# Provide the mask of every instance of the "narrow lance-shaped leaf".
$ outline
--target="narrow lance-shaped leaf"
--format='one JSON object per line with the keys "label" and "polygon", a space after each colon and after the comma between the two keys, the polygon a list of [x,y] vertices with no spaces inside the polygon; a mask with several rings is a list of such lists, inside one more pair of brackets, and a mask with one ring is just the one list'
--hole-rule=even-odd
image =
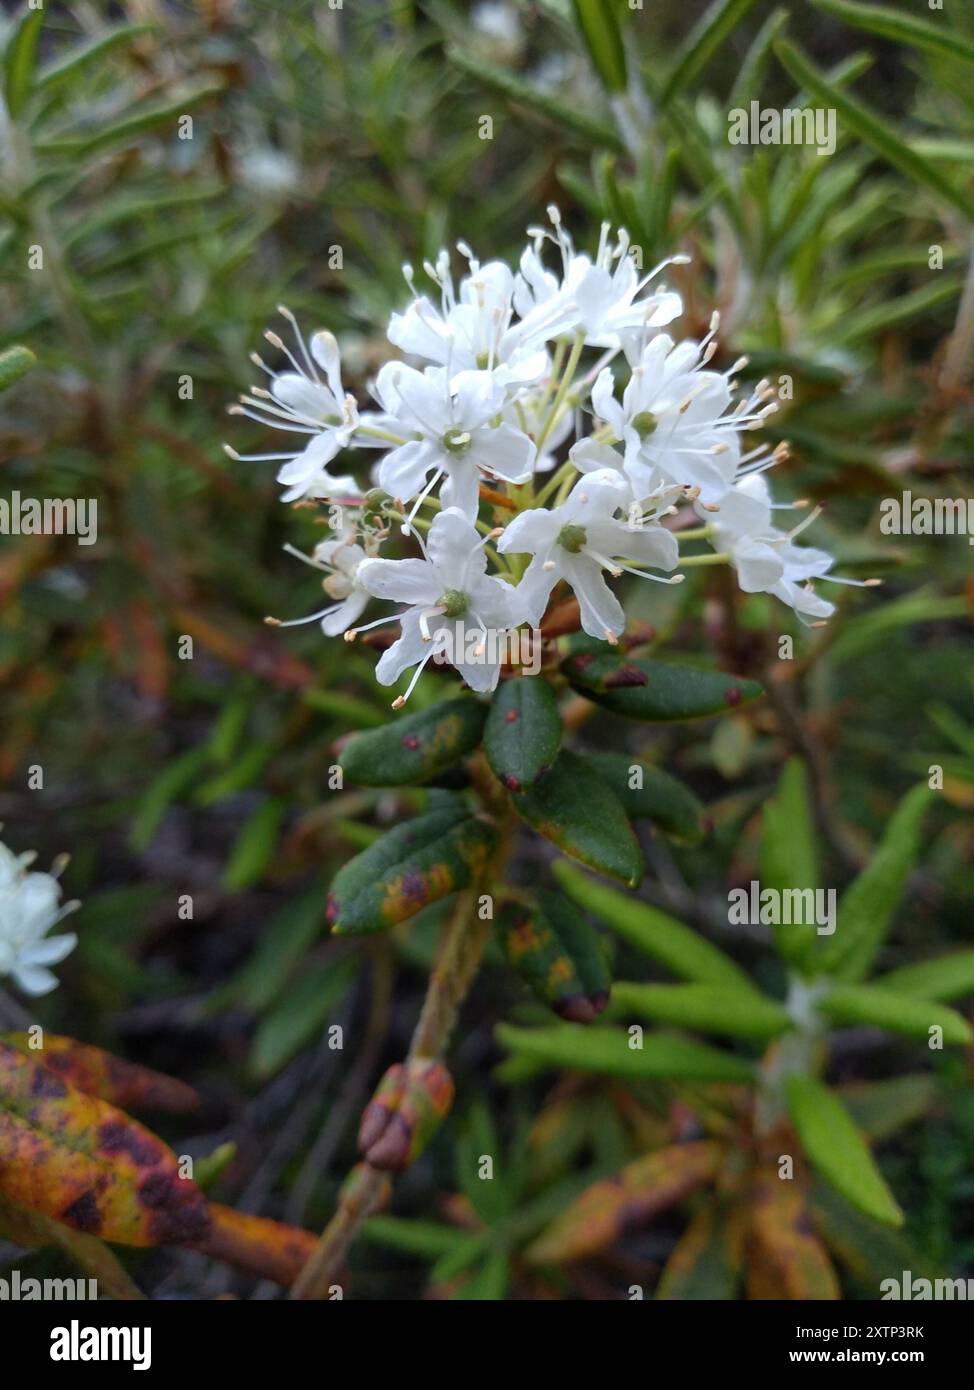
{"label": "narrow lance-shaped leaf", "polygon": [[904,139],[898,138],[885,119],[861,101],[842,91],[822,74],[793,43],[779,38],[774,45],[776,54],[793,79],[810,92],[821,104],[835,109],[844,126],[877,151],[882,157],[916,183],[944,201],[958,208],[968,221],[974,220],[974,203],[968,195],[941,174],[935,165],[915,154]]}
{"label": "narrow lance-shaped leaf", "polygon": [[34,1048],[27,1033],[6,1033],[0,1039],[25,1055],[36,1059],[72,1086],[123,1109],[151,1109],[176,1113],[191,1113],[199,1109],[199,1095],[184,1082],[147,1068],[116,1057],[96,1047],[65,1037],[44,1032],[42,1049]]}
{"label": "narrow lance-shaped leaf", "polygon": [[629,1014],[701,1031],[769,1041],[791,1027],[791,1020],[786,1010],[779,1004],[760,995],[754,989],[736,990],[725,985],[695,984],[677,985],[618,982],[613,991],[613,1005]]}
{"label": "narrow lance-shaped leaf", "polygon": [[693,1218],[673,1249],[662,1272],[655,1296],[657,1300],[727,1300],[736,1297],[740,1279],[743,1251],[743,1224],[739,1212],[725,1210],[715,1199],[702,1207]]}
{"label": "narrow lance-shaped leaf", "polygon": [[573,0],[574,13],[590,55],[603,84],[609,92],[616,93],[625,92],[627,85],[626,54],[618,17],[614,8],[617,0]]}
{"label": "narrow lance-shaped leaf", "polygon": [[519,815],[533,828],[569,856],[632,887],[637,886],[642,877],[644,865],[638,842],[618,799],[578,754],[563,750],[548,773],[531,787],[511,798]]}
{"label": "narrow lance-shaped leaf", "polygon": [[693,792],[677,779],[660,769],[624,753],[598,751],[584,753],[584,758],[610,787],[631,819],[648,819],[674,838],[689,844],[697,843],[703,836],[703,806]]}
{"label": "narrow lance-shaped leaf", "polygon": [[589,878],[569,864],[559,863],[554,866],[554,874],[563,888],[578,904],[598,917],[618,934],[682,979],[738,989],[754,990],[749,977],[727,956],[698,933],[651,905],[637,901]]}
{"label": "narrow lance-shaped leaf", "polygon": [[927,1041],[932,1028],[941,1028],[945,1042],[962,1046],[972,1040],[972,1030],[963,1016],[948,1007],[905,995],[897,995],[878,985],[835,985],[819,1003],[819,1010],[835,1024],[866,1024]]}
{"label": "narrow lance-shaped leaf", "polygon": [[847,889],[839,903],[837,930],[820,954],[821,969],[852,983],[865,978],[884,939],[919,850],[922,819],[932,796],[928,786],[921,784],[910,791],[901,801],[869,863]]}
{"label": "narrow lance-shaped leaf", "polygon": [[755,1181],[749,1206],[749,1237],[748,1295],[751,1299],[834,1300],[841,1298],[839,1281],[827,1251],[813,1229],[802,1193],[793,1182],[784,1182],[775,1175]]}
{"label": "narrow lance-shaped leaf", "polygon": [[963,950],[933,959],[902,967],[876,978],[873,982],[877,987],[896,994],[937,1001],[948,1001],[974,994],[974,950]]}
{"label": "narrow lance-shaped leaf", "polygon": [[886,1184],[865,1142],[842,1103],[828,1087],[811,1077],[795,1075],[785,1081],[785,1092],[789,1113],[805,1152],[813,1165],[844,1197],[863,1212],[886,1225],[899,1226],[903,1221],[903,1214]]}
{"label": "narrow lance-shaped leaf", "polygon": [[499,935],[508,962],[540,999],[562,1017],[574,1022],[588,1023],[603,1010],[608,1000],[611,981],[599,937],[570,901],[555,893],[542,892],[537,906],[525,907],[516,903],[505,904],[498,918]]}
{"label": "narrow lance-shaped leaf", "polygon": [[712,1140],[671,1146],[641,1158],[627,1165],[618,1173],[591,1186],[535,1240],[525,1253],[532,1264],[564,1263],[596,1254],[611,1245],[632,1228],[642,1224],[715,1178],[724,1155],[723,1146]]}
{"label": "narrow lance-shaped leaf", "polygon": [[721,44],[737,28],[756,0],[715,0],[689,35],[677,56],[660,97],[660,107],[665,106],[675,94],[682,91],[691,84]]}
{"label": "narrow lance-shaped leaf", "polygon": [[383,727],[354,735],[340,751],[340,764],[345,776],[351,783],[366,786],[399,786],[425,782],[451,767],[472,752],[480,742],[487,710],[484,705],[471,698],[459,698],[438,703],[416,714],[398,718]]}
{"label": "narrow lance-shaped leaf", "polygon": [[[792,758],[783,769],[775,797],[765,805],[762,817],[760,868],[761,888],[783,893],[789,890],[815,890],[820,887],[818,851],[808,788],[808,776],[804,765],[799,758]],[[814,924],[781,924],[773,927],[776,944],[785,961],[800,968],[807,960],[816,940]]]}
{"label": "narrow lance-shaped leaf", "polygon": [[497,1029],[498,1040],[512,1051],[556,1067],[565,1067],[584,1072],[632,1078],[662,1078],[719,1082],[753,1082],[754,1069],[748,1061],[704,1044],[664,1035],[637,1037],[619,1029],[565,1023],[551,1027],[532,1029],[501,1025]]}
{"label": "narrow lance-shaped leaf", "polygon": [[514,678],[501,683],[492,701],[484,733],[485,752],[492,771],[510,792],[518,792],[533,785],[554,763],[561,743],[562,723],[553,689],[542,676]]}
{"label": "narrow lance-shaped leaf", "polygon": [[12,118],[18,117],[30,93],[39,38],[46,12],[44,8],[32,7],[24,10],[12,27],[3,56],[5,100],[9,114]]}
{"label": "narrow lance-shaped leaf", "polygon": [[928,52],[945,55],[974,66],[974,44],[959,31],[942,20],[931,22],[905,11],[882,5],[851,3],[846,0],[812,0],[819,8],[850,25],[898,42],[912,45]]}
{"label": "narrow lance-shaped leaf", "polygon": [[328,896],[326,919],[337,934],[356,934],[390,927],[461,888],[467,887],[482,867],[496,836],[492,826],[459,804],[441,807],[396,827],[344,866],[335,878]]}
{"label": "narrow lance-shaped leaf", "polygon": [[575,689],[604,708],[629,718],[658,722],[673,722],[706,717],[740,707],[764,694],[759,682],[699,668],[630,657],[611,651],[603,654],[584,652],[569,657],[562,663],[562,670]]}
{"label": "narrow lance-shaped leaf", "polygon": [[80,1231],[125,1244],[142,1246],[202,1240],[210,1226],[206,1200],[191,1180],[182,1176],[177,1158],[161,1140],[113,1106],[72,1087],[44,1062],[0,1041],[0,1190],[16,1203],[37,1210]]}

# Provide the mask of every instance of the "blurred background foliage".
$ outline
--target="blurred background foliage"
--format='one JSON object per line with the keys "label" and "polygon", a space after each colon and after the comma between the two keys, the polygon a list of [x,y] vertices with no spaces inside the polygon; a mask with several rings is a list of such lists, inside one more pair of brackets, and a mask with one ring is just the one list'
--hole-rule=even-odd
{"label": "blurred background foliage", "polygon": [[[177,1136],[183,1152],[234,1144],[219,1182],[223,1201],[320,1226],[353,1155],[354,1122],[381,1066],[400,1055],[420,1001],[440,912],[365,950],[326,940],[321,908],[329,876],[368,837],[354,815],[391,825],[417,794],[327,791],[336,738],[386,718],[368,650],[324,643],[315,627],[274,634],[261,621],[313,610],[317,581],[281,550],[285,540],[308,550],[321,535],[314,513],[282,509],[270,466],[230,462],[220,446],[266,447],[258,432],[223,413],[279,303],[341,339],[347,383],[361,398],[387,351],[383,324],[405,295],[400,268],[464,237],[483,258],[513,257],[552,200],[585,245],[604,217],[628,227],[649,263],[680,248],[695,264],[672,275],[688,302],[688,334],[722,310],[722,360],[750,353],[750,374],[794,384],[774,427],[795,449],[776,479],[780,493],[829,503],[815,535],[847,573],[883,575],[881,592],[848,593],[828,629],[803,633],[771,598],[736,594],[726,575],[699,571],[679,590],[634,590],[632,608],[680,647],[769,682],[770,699],[727,719],[645,736],[602,714],[589,736],[671,766],[705,800],[714,829],[700,848],[653,843],[647,894],[751,965],[764,945],[726,923],[726,889],[756,875],[761,809],[790,753],[806,758],[830,884],[849,881],[905,789],[940,764],[946,780],[885,966],[896,966],[972,940],[974,880],[974,587],[965,537],[882,537],[878,504],[883,497],[969,495],[974,317],[974,16],[955,3],[929,15],[832,1],[606,4],[618,30],[588,4],[373,0],[77,2],[5,16],[0,181],[0,349],[25,343],[38,362],[4,397],[0,428],[3,495],[97,498],[99,542],[83,548],[71,536],[0,537],[0,818],[13,848],[72,852],[67,890],[84,901],[78,949],[35,1014],[55,1030],[110,1047],[205,1086],[212,1105],[209,1133]],[[533,1019],[533,1009],[488,961],[455,1046],[459,1110],[431,1152],[402,1182],[394,1218],[378,1218],[355,1258],[359,1297],[418,1296],[428,1285],[478,1298],[552,1293],[518,1271],[517,1252],[573,1195],[675,1125],[672,1095],[583,1085],[581,1102],[552,1119],[577,1082],[518,1074],[493,1037],[499,1018]],[[899,1136],[881,1160],[903,1201],[915,1247],[957,1274],[974,1263],[969,1157],[974,1141],[969,1057],[940,1064],[933,1118]],[[726,112],[756,99],[765,106],[830,105],[838,110],[838,151],[729,145]],[[652,1277],[676,1236],[664,1222],[554,1292],[598,1298]],[[858,1080],[900,1064],[861,1028],[842,1035],[842,1069]],[[163,1292],[193,1287],[193,1255],[154,1254],[141,1279]],[[467,1153],[498,1154],[499,1182],[474,1181]],[[537,848],[514,867],[526,881],[543,871]],[[328,1050],[325,1027],[345,1025],[345,1053]],[[442,693],[435,674],[421,684],[416,703]],[[794,660],[778,660],[785,634],[795,637]],[[44,790],[28,790],[29,769],[41,766]]]}

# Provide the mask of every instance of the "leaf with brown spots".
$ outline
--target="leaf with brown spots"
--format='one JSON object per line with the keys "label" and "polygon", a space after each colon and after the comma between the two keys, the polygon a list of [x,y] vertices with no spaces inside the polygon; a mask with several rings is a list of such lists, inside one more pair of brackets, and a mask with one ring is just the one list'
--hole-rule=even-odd
{"label": "leaf with brown spots", "polygon": [[485,706],[473,698],[463,697],[442,702],[417,713],[397,718],[385,726],[354,735],[343,748],[339,757],[342,770],[351,783],[363,786],[400,786],[425,782],[452,767],[479,746],[487,712]]}
{"label": "leaf with brown spots", "polygon": [[109,1103],[76,1089],[38,1058],[0,1040],[0,1191],[15,1203],[40,1212],[82,1232],[125,1244],[141,1246],[197,1241],[207,1233],[209,1222],[206,1200],[191,1180],[181,1177],[177,1158],[162,1141]]}
{"label": "leaf with brown spots", "polygon": [[328,897],[327,920],[337,934],[361,934],[393,926],[455,891],[468,886],[480,870],[496,837],[491,824],[472,813],[459,799],[396,827],[343,867],[335,877]]}
{"label": "leaf with brown spots", "polygon": [[42,1047],[35,1049],[26,1033],[3,1033],[2,1039],[26,1055],[42,1062],[63,1080],[82,1091],[124,1109],[145,1109],[185,1114],[199,1110],[199,1097],[191,1087],[176,1079],[115,1057],[99,1048],[45,1032]]}
{"label": "leaf with brown spots", "polygon": [[682,721],[718,714],[752,701],[764,693],[759,682],[702,668],[631,657],[614,647],[603,653],[581,652],[568,657],[562,664],[562,670],[574,688],[603,707],[629,718],[658,722]]}
{"label": "leaf with brown spots", "polygon": [[237,1267],[287,1287],[291,1285],[318,1245],[317,1237],[306,1231],[265,1218],[211,1203],[209,1209],[211,1220],[208,1235],[195,1245],[202,1253],[221,1259]]}
{"label": "leaf with brown spots", "polygon": [[724,1152],[723,1146],[714,1140],[670,1146],[640,1158],[624,1167],[620,1172],[591,1186],[539,1236],[526,1252],[526,1258],[533,1264],[563,1263],[596,1254],[609,1246],[634,1227],[642,1225],[716,1177]]}
{"label": "leaf with brown spots", "polygon": [[579,1023],[589,1023],[604,1009],[608,1001],[611,980],[599,936],[572,903],[563,896],[552,892],[542,892],[537,906],[528,908],[512,902],[504,906],[498,918],[499,936],[508,962],[541,1001],[565,1019]]}
{"label": "leaf with brown spots", "polygon": [[817,1236],[802,1194],[793,1182],[773,1175],[757,1179],[752,1192],[748,1237],[748,1297],[761,1300],[833,1300],[841,1297],[839,1281],[826,1249]]}
{"label": "leaf with brown spots", "polygon": [[96,1237],[85,1235],[39,1212],[20,1207],[0,1194],[0,1235],[25,1249],[57,1246],[90,1278],[97,1280],[99,1297],[106,1294],[115,1299],[127,1301],[141,1300],[144,1296],[132,1280],[112,1251]]}

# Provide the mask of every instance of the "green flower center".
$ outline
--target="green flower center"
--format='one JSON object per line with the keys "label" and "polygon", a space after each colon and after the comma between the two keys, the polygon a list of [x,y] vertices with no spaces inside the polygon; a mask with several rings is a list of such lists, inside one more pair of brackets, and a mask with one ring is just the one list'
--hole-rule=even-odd
{"label": "green flower center", "polygon": [[587,536],[584,528],[576,524],[569,523],[562,527],[557,536],[557,543],[571,553],[575,554],[579,553],[586,542]]}
{"label": "green flower center", "polygon": [[455,454],[463,454],[471,445],[471,435],[468,430],[454,426],[446,432],[442,440],[444,448],[449,452]]}
{"label": "green flower center", "polygon": [[490,355],[489,351],[481,351],[477,356],[476,360],[478,368],[485,371],[490,365]]}
{"label": "green flower center", "polygon": [[658,426],[658,421],[655,415],[647,410],[636,415],[632,421],[632,426],[636,431],[642,440],[655,432]]}
{"label": "green flower center", "polygon": [[445,616],[451,619],[458,619],[463,617],[469,609],[469,597],[465,592],[454,589],[449,589],[438,600],[437,606],[443,609]]}

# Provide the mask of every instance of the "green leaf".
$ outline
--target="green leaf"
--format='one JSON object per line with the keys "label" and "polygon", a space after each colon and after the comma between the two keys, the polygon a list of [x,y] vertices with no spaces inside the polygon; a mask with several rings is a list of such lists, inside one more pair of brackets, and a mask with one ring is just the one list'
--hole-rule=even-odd
{"label": "green leaf", "polygon": [[898,994],[937,1001],[948,1001],[974,994],[974,950],[965,950],[900,968],[874,979],[875,987]]}
{"label": "green leaf", "polygon": [[547,679],[536,677],[518,677],[501,683],[492,701],[484,732],[485,753],[492,771],[507,789],[515,793],[533,785],[554,763],[561,743],[562,723],[553,689]]}
{"label": "green leaf", "polygon": [[682,91],[693,82],[725,39],[734,31],[754,4],[754,0],[716,0],[700,19],[683,44],[674,62],[659,99],[660,107],[666,106],[674,95]]}
{"label": "green leaf", "polygon": [[120,45],[131,41],[153,30],[155,26],[148,24],[133,24],[118,27],[85,44],[79,44],[66,55],[43,67],[38,73],[35,84],[35,90],[44,91],[52,88]]}
{"label": "green leaf", "polygon": [[950,1008],[905,995],[898,995],[876,985],[836,985],[819,1003],[819,1010],[833,1022],[841,1025],[862,1024],[879,1027],[897,1033],[925,1040],[929,1039],[929,1029],[934,1026],[942,1028],[946,1043],[962,1045],[971,1041],[974,1034],[964,1018]]}
{"label": "green leaf", "polygon": [[858,982],[866,976],[889,928],[894,913],[919,850],[922,819],[933,794],[925,783],[912,789],[901,801],[869,863],[846,890],[839,904],[837,930],[820,954],[819,963],[823,970],[849,982]]}
{"label": "green leaf", "polygon": [[943,1270],[930,1263],[926,1256],[889,1227],[869,1219],[826,1184],[816,1184],[808,1197],[812,1218],[822,1237],[847,1271],[862,1282],[868,1298],[877,1298],[882,1279],[893,1278],[901,1285],[904,1270],[912,1271],[915,1278],[942,1278]]}
{"label": "green leaf", "polygon": [[356,734],[346,743],[340,754],[340,764],[345,775],[351,782],[364,786],[398,786],[424,782],[438,775],[471,753],[480,743],[486,712],[485,706],[472,698],[459,698],[438,703],[418,713],[395,719],[383,727]]}
{"label": "green leaf", "polygon": [[525,107],[556,127],[563,136],[576,135],[587,145],[624,152],[623,140],[614,129],[567,102],[562,101],[535,87],[505,69],[484,61],[479,55],[451,46],[447,51],[450,62],[480,83],[513,102]]}
{"label": "green leaf", "polygon": [[781,1005],[756,993],[754,989],[734,990],[723,984],[641,984],[618,982],[613,987],[613,1007],[629,1014],[700,1031],[768,1041],[793,1026],[788,1013]]}
{"label": "green leaf", "polygon": [[922,1118],[928,1113],[936,1094],[936,1077],[929,1073],[915,1073],[868,1082],[852,1082],[837,1088],[840,1098],[856,1124],[870,1141],[880,1141]]}
{"label": "green leaf", "polygon": [[612,93],[623,93],[627,87],[627,75],[626,54],[619,22],[614,7],[614,0],[573,0],[574,13],[593,63],[606,89]]}
{"label": "green leaf", "polygon": [[142,851],[147,848],[170,805],[193,783],[207,765],[207,750],[203,747],[196,747],[188,750],[171,761],[151,783],[139,800],[130,828],[129,841],[134,850]]}
{"label": "green leaf", "polygon": [[30,8],[24,11],[14,25],[4,52],[4,86],[6,103],[10,117],[17,119],[30,93],[40,32],[47,10]]}
{"label": "green leaf", "polygon": [[297,896],[293,896],[265,923],[253,954],[239,972],[218,995],[230,998],[252,1012],[259,1013],[268,1007],[284,989],[289,977],[324,927],[324,914],[319,887]]}
{"label": "green leaf", "polygon": [[665,1035],[649,1035],[642,1040],[642,1047],[631,1047],[629,1035],[621,1030],[564,1023],[546,1028],[530,1029],[501,1024],[496,1031],[499,1042],[513,1052],[559,1067],[585,1072],[637,1079],[655,1078],[740,1083],[753,1081],[755,1071],[749,1062],[704,1044]]}
{"label": "green leaf", "polygon": [[327,904],[327,920],[337,934],[356,934],[378,930],[407,919],[427,906],[470,884],[481,869],[496,835],[491,825],[475,816],[460,802],[443,806],[394,828],[343,867],[333,881]]}
{"label": "green leaf", "polygon": [[703,835],[702,817],[704,808],[694,793],[681,782],[662,770],[627,754],[607,751],[585,752],[584,758],[614,793],[631,819],[648,819],[674,838],[688,844],[698,843]]}
{"label": "green leaf", "polygon": [[910,44],[928,52],[940,54],[974,65],[974,45],[957,30],[940,21],[933,23],[885,6],[850,3],[845,0],[812,0],[819,8],[850,25],[882,36],[896,42]]}
{"label": "green leaf", "polygon": [[554,872],[562,887],[581,906],[595,915],[618,934],[682,979],[732,988],[754,990],[748,976],[726,955],[696,932],[655,907],[633,899],[594,881],[567,863],[556,863]]}
{"label": "green leaf", "polygon": [[834,108],[842,124],[909,178],[941,200],[951,203],[960,210],[968,221],[974,220],[974,205],[966,194],[943,176],[937,168],[914,153],[905,141],[891,129],[888,120],[854,97],[842,91],[822,74],[794,44],[779,38],[774,45],[775,53],[793,79],[812,94],[823,106]]}
{"label": "green leaf", "polygon": [[501,942],[507,961],[541,1001],[565,1019],[586,1024],[602,1012],[608,1000],[611,980],[599,938],[576,908],[559,894],[542,891],[537,907],[528,908],[516,903],[505,904],[499,916],[498,925]]}
{"label": "green leaf", "polygon": [[245,822],[235,841],[222,877],[222,885],[227,891],[238,892],[258,882],[272,861],[277,847],[281,825],[287,810],[288,802],[284,797],[268,797],[251,814]]}
{"label": "green leaf", "polygon": [[518,795],[512,795],[512,801],[520,816],[535,830],[553,843],[565,854],[634,888],[641,880],[644,867],[640,847],[619,800],[577,754],[565,750],[560,753],[553,766],[542,779]]}
{"label": "green leaf", "polygon": [[824,1084],[808,1076],[794,1075],[785,1080],[785,1092],[789,1112],[799,1138],[811,1163],[843,1196],[861,1211],[886,1225],[899,1226],[903,1221],[903,1215],[873,1159],[865,1142],[842,1103]]}
{"label": "green leaf", "polygon": [[574,688],[606,709],[629,718],[663,722],[679,721],[709,716],[740,707],[765,693],[759,682],[701,668],[628,657],[611,649],[605,653],[580,652],[567,658],[562,664],[562,670]]}
{"label": "green leaf", "polygon": [[357,975],[357,964],[353,957],[338,961],[332,960],[318,962],[305,968],[277,1005],[259,1024],[253,1039],[249,1060],[250,1071],[258,1078],[267,1078],[277,1073],[296,1053],[315,1039],[333,1016],[335,1008]]}
{"label": "green leaf", "polygon": [[697,1212],[671,1252],[659,1280],[655,1294],[656,1300],[729,1300],[736,1297],[740,1281],[741,1249],[731,1221],[719,1201],[710,1201]]}
{"label": "green leaf", "polygon": [[17,345],[0,352],[0,391],[6,390],[27,373],[36,363],[36,356],[31,350],[23,346]]}
{"label": "green leaf", "polygon": [[740,65],[728,102],[728,109],[747,107],[750,101],[759,96],[771,58],[772,43],[787,26],[789,15],[786,9],[779,7],[774,10],[763,23]]}
{"label": "green leaf", "polygon": [[456,1227],[436,1222],[381,1214],[371,1217],[362,1228],[363,1237],[390,1248],[425,1258],[436,1259],[465,1247],[471,1234]]}
{"label": "green leaf", "polygon": [[[760,859],[760,879],[762,889],[768,888],[780,893],[790,890],[814,890],[820,886],[817,842],[810,801],[806,768],[800,759],[794,757],[784,766],[775,797],[766,803],[763,813]],[[792,925],[776,925],[773,930],[779,952],[788,963],[800,967],[807,961],[815,940],[814,929]]]}
{"label": "green leaf", "polygon": [[92,133],[77,135],[65,135],[37,142],[37,151],[44,155],[61,155],[80,158],[94,154],[119,143],[136,140],[146,134],[174,123],[193,108],[210,98],[221,94],[225,89],[222,83],[208,82],[185,92],[180,96],[163,104],[148,105]]}

